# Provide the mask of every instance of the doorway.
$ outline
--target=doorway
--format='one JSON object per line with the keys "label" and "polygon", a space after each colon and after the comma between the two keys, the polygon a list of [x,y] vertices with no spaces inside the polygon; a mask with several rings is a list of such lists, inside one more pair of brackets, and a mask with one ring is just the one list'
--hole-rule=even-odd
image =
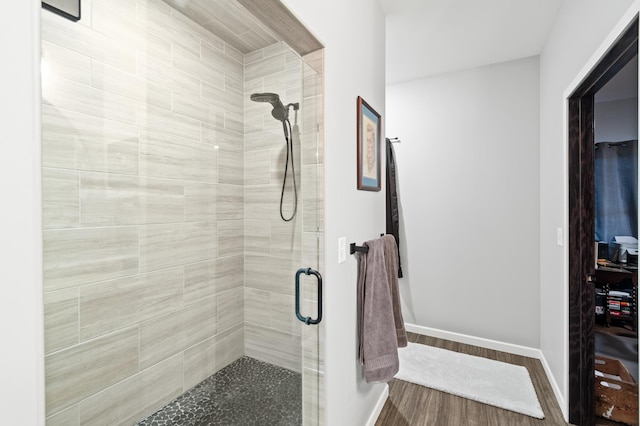
{"label": "doorway", "polygon": [[569,421],[574,424],[587,425],[595,425],[595,396],[596,382],[594,373],[595,365],[595,313],[596,247],[594,243],[595,221],[594,153],[595,133],[595,95],[638,54],[638,22],[637,18],[629,27],[568,99],[569,111],[568,147],[569,211],[568,243],[569,249]]}

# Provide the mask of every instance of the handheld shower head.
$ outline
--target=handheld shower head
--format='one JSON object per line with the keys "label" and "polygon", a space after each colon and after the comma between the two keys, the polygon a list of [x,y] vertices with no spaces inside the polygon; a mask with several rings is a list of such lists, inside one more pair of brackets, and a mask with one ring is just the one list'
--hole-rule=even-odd
{"label": "handheld shower head", "polygon": [[[293,143],[292,126],[288,119],[289,107],[293,107],[295,111],[299,109],[299,103],[294,103],[284,106],[280,99],[278,94],[274,93],[255,93],[250,95],[251,100],[257,102],[267,102],[271,104],[273,108],[271,112],[273,117],[282,122],[283,130],[286,143],[286,157],[284,174],[280,200],[280,216],[285,222],[289,222],[296,216],[298,200],[293,151]],[[283,212],[283,201],[287,179],[288,165],[291,160],[291,174],[293,182],[294,202],[293,214],[287,218]]]}
{"label": "handheld shower head", "polygon": [[257,102],[267,102],[271,104],[273,108],[271,112],[272,116],[276,119],[280,121],[284,121],[288,119],[288,109],[282,103],[280,99],[278,94],[274,93],[255,93],[250,95],[250,100]]}

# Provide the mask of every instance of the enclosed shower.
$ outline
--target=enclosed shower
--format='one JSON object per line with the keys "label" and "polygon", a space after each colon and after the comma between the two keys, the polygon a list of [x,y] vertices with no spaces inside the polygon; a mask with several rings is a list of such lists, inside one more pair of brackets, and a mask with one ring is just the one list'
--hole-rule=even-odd
{"label": "enclosed shower", "polygon": [[321,318],[320,274],[323,270],[323,191],[321,50],[303,56],[236,0],[83,0],[82,19],[76,23],[42,10],[42,109],[43,219],[46,405],[47,425],[245,424],[322,425],[323,411],[322,325],[295,318]]}

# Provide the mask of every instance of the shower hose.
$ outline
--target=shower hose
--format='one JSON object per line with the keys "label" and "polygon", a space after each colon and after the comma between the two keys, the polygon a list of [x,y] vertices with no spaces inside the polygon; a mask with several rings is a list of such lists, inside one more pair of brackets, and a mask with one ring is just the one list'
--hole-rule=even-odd
{"label": "shower hose", "polygon": [[[280,201],[280,215],[283,221],[288,222],[294,218],[297,212],[297,208],[298,200],[294,161],[293,148],[293,135],[290,121],[287,119],[282,121],[286,145],[286,159]],[[289,159],[291,159],[291,167],[293,183],[294,197],[294,205],[293,212],[290,217],[286,218],[283,212],[283,201],[288,171]]]}

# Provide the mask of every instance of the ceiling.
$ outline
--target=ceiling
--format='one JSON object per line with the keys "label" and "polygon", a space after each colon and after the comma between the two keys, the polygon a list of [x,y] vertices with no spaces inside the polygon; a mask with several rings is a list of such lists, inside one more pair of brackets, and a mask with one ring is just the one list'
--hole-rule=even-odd
{"label": "ceiling", "polygon": [[[563,0],[378,0],[386,15],[386,66],[387,84],[395,83],[447,72],[512,60],[539,54],[545,42],[557,12]],[[245,7],[264,3],[270,5],[281,3],[276,0],[163,0],[243,53],[247,53],[265,47],[283,39],[278,33],[261,22]],[[296,33],[292,35],[294,42],[300,35]]]}
{"label": "ceiling", "polygon": [[387,84],[391,84],[443,73],[512,60],[540,54],[563,0],[378,0],[386,14],[386,64]]}
{"label": "ceiling", "polygon": [[[387,84],[391,84],[464,69],[517,59],[539,54],[543,47],[556,15],[563,0],[378,0],[386,15],[386,64]],[[301,38],[301,32],[295,32],[289,38],[281,36],[278,31],[266,26],[251,13],[245,6],[255,9],[254,4],[279,4],[279,1],[249,0],[163,0],[167,3],[191,18],[243,53],[247,53],[270,45],[284,39],[290,42]],[[604,101],[629,97],[629,93],[637,92],[637,75],[638,65],[636,59],[598,93],[598,101]],[[306,47],[311,52],[319,46],[312,43],[311,48]],[[278,23],[285,19],[278,15]],[[273,7],[265,9],[275,13]]]}

